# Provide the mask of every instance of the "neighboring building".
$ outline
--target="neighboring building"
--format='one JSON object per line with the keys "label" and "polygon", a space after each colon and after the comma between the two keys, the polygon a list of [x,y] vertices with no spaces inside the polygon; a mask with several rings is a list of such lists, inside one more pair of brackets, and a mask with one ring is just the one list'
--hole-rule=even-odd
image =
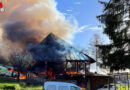
{"label": "neighboring building", "polygon": [[100,88],[106,84],[107,84],[113,83],[113,77],[112,76],[99,74],[93,73],[87,73],[87,77],[86,75],[87,79],[87,90],[98,90],[96,89]]}

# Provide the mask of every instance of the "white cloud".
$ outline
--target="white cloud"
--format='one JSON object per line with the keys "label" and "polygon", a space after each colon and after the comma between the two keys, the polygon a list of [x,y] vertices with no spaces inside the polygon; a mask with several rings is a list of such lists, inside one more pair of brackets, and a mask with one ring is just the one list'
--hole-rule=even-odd
{"label": "white cloud", "polygon": [[82,3],[80,2],[74,2],[75,5],[80,5]]}
{"label": "white cloud", "polygon": [[83,32],[87,30],[93,30],[94,31],[103,29],[101,28],[103,27],[95,26],[86,25],[79,27],[77,31],[75,32]]}
{"label": "white cloud", "polygon": [[72,12],[72,11],[73,10],[69,9],[65,11]]}
{"label": "white cloud", "polygon": [[78,32],[82,32],[89,27],[89,25],[85,25],[80,27],[79,27],[77,31]]}
{"label": "white cloud", "polygon": [[101,30],[102,28],[98,26],[93,26],[95,27],[90,27],[87,29],[94,30]]}

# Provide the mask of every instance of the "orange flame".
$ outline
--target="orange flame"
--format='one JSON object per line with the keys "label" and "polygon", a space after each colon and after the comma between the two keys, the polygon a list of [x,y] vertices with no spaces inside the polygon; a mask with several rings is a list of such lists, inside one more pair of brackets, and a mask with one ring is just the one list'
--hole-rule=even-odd
{"label": "orange flame", "polygon": [[86,73],[82,72],[74,72],[70,71],[72,72],[65,72],[69,75],[74,75],[79,74],[84,75]]}
{"label": "orange flame", "polygon": [[18,73],[18,71],[12,68],[8,68],[9,73],[10,72],[11,72],[15,71],[13,72]]}
{"label": "orange flame", "polygon": [[9,73],[10,72],[13,72],[13,68],[8,68]]}
{"label": "orange flame", "polygon": [[81,86],[79,86],[81,90],[85,90],[87,89]]}
{"label": "orange flame", "polygon": [[39,74],[46,74],[46,72],[42,72]]}
{"label": "orange flame", "polygon": [[34,78],[38,78],[38,76],[34,74],[33,75]]}
{"label": "orange flame", "polygon": [[26,75],[21,75],[20,78],[22,80],[26,79]]}
{"label": "orange flame", "polygon": [[19,72],[15,70],[14,72],[17,73]]}
{"label": "orange flame", "polygon": [[[20,75],[19,79],[21,80],[25,80],[26,79],[26,75]],[[18,79],[16,77],[13,79]]]}

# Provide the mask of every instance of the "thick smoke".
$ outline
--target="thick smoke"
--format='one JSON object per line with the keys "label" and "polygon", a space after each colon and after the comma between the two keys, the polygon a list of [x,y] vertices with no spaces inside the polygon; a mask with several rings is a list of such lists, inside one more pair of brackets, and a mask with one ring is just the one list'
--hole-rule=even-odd
{"label": "thick smoke", "polygon": [[0,14],[0,15],[1,39],[0,53],[6,57],[12,52],[17,51],[22,51],[23,48],[27,45],[31,43],[38,43],[42,41],[49,33],[53,33],[59,37],[66,40],[71,40],[72,36],[75,31],[75,26],[70,24],[68,19],[67,21],[65,17],[61,12],[59,12],[56,7],[56,2],[53,0],[15,0],[7,1],[9,0],[5,0],[3,1],[6,11],[4,14]]}
{"label": "thick smoke", "polygon": [[26,27],[25,23],[19,22],[15,22],[17,23],[9,24],[5,25],[4,32],[4,36],[5,34],[4,38],[6,38],[12,42],[16,42],[20,43],[20,42],[24,44],[30,43],[32,40],[32,42],[36,42],[36,40],[35,40],[38,36],[38,35],[35,30],[30,30]]}

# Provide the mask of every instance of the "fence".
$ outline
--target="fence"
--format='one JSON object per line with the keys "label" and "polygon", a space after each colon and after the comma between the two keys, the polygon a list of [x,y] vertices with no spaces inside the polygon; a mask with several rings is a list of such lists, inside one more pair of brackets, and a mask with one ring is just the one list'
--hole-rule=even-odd
{"label": "fence", "polygon": [[[113,77],[113,83],[110,83],[108,79],[108,90],[130,90],[130,74],[128,73],[117,73],[115,74],[110,74],[111,77]],[[115,87],[110,87],[113,86]]]}

